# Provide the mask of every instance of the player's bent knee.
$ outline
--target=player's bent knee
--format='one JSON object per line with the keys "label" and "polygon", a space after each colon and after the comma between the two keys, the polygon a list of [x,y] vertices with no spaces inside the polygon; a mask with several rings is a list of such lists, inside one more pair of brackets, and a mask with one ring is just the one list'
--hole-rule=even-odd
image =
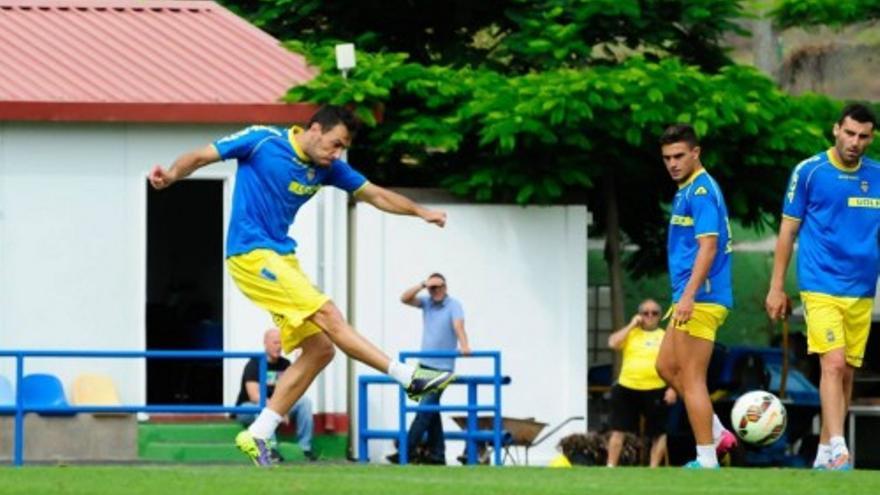
{"label": "player's bent knee", "polygon": [[825,355],[821,361],[821,365],[822,373],[842,377],[846,375],[848,366],[844,357],[842,354],[836,353]]}
{"label": "player's bent knee", "polygon": [[320,343],[315,350],[315,358],[319,360],[322,364],[326,365],[333,359],[335,355],[336,349],[332,342],[329,341],[329,339],[323,339]]}
{"label": "player's bent knee", "polygon": [[676,369],[675,366],[667,362],[658,360],[655,364],[655,369],[662,379],[668,383],[672,382],[676,373]]}
{"label": "player's bent knee", "polygon": [[345,320],[339,310],[332,301],[328,301],[311,316],[311,320],[322,329],[329,334],[333,334],[338,332],[346,326]]}

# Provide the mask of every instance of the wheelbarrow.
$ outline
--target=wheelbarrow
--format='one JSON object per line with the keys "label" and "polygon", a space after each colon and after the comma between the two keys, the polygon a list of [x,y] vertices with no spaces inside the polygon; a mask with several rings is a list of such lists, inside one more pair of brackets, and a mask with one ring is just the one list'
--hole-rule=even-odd
{"label": "wheelbarrow", "polygon": [[[515,447],[522,447],[525,453],[524,460],[524,465],[529,465],[528,454],[530,448],[537,446],[572,421],[584,420],[584,416],[572,416],[552,428],[544,434],[539,436],[549,424],[536,421],[535,418],[518,418],[502,417],[502,429],[505,433],[505,440],[503,444],[504,453],[501,464],[507,464],[508,458],[513,465],[519,464],[519,458],[516,450],[511,449]],[[493,429],[494,416],[478,416],[477,421],[477,427],[481,430],[489,430]],[[478,458],[481,463],[488,463],[490,443],[482,441],[479,446],[479,453]],[[467,430],[467,416],[453,416],[452,420],[463,430]],[[466,456],[459,456],[459,461],[466,460]]]}

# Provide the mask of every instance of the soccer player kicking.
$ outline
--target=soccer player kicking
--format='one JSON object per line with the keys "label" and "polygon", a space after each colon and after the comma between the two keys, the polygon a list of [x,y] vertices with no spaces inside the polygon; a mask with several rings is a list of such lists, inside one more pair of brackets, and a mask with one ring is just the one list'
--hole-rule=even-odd
{"label": "soccer player kicking", "polygon": [[870,328],[873,302],[878,275],[880,222],[880,163],[862,156],[873,139],[877,121],[870,109],[859,103],[845,107],[839,120],[833,125],[834,146],[801,162],[793,170],[785,196],[770,285],[765,304],[769,316],[774,320],[784,317],[786,306],[784,280],[795,240],[799,240],[797,276],[807,327],[809,352],[819,354],[821,370],[820,391],[822,426],[818,451],[813,467],[817,469],[847,470],[852,468],[849,453],[843,435],[844,423],[851,397],[855,368],[861,366]]}
{"label": "soccer player kicking", "polygon": [[297,212],[324,184],[344,190],[386,212],[419,217],[442,228],[447,220],[445,212],[427,209],[403,196],[370,183],[340,157],[350,145],[358,124],[350,112],[342,107],[326,106],[316,112],[305,128],[281,129],[263,126],[252,126],[200,149],[183,154],[167,169],[157,165],[150,171],[149,180],[154,188],[163,189],[188,176],[199,168],[221,160],[237,159],[238,163],[226,251],[228,269],[237,286],[254,303],[270,312],[276,326],[280,329],[284,353],[300,347],[303,353],[278,379],[274,393],[253,424],[236,437],[236,445],[259,466],[271,465],[270,450],[266,443],[284,417],[322,369],[333,359],[336,345],[351,357],[389,375],[405,387],[409,396],[416,400],[426,393],[443,389],[455,376],[450,372],[426,370],[392,360],[350,326],[331,300],[313,286],[301,269],[295,254],[297,243],[287,234]]}
{"label": "soccer player kicking", "polygon": [[674,302],[667,315],[672,317],[662,342],[656,365],[661,376],[683,398],[696,442],[696,458],[685,465],[689,468],[717,468],[719,456],[737,445],[735,436],[723,427],[712,407],[706,383],[706,376],[717,330],[723,323],[733,302],[731,278],[731,235],[726,205],[719,186],[703,167],[700,160],[701,149],[695,132],[690,125],[677,124],[667,128],[660,139],[662,158],[671,177],[679,186],[674,197],[668,235],[668,264]]}

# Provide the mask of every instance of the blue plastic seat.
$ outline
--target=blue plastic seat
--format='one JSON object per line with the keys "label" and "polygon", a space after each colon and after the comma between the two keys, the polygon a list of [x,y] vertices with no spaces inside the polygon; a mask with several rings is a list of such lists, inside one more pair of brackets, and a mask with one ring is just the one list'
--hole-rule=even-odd
{"label": "blue plastic seat", "polygon": [[15,406],[15,396],[13,388],[11,382],[4,376],[0,375],[0,406]]}
{"label": "blue plastic seat", "polygon": [[[22,400],[25,408],[40,407],[69,407],[61,381],[55,375],[47,374],[30,374],[23,377],[21,388]],[[38,414],[47,415],[73,415],[73,412],[41,412]]]}

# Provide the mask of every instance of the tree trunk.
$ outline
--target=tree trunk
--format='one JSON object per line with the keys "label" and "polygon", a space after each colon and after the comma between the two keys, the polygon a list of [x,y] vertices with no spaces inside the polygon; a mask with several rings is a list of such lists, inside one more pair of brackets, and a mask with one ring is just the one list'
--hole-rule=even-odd
{"label": "tree trunk", "polygon": [[624,297],[622,285],[623,272],[621,256],[619,213],[614,172],[609,171],[604,180],[604,190],[606,213],[606,239],[604,255],[609,275],[611,295],[611,306],[612,332],[624,326]]}
{"label": "tree trunk", "polygon": [[754,64],[762,71],[779,84],[781,77],[782,55],[782,49],[779,40],[779,34],[775,31],[771,19],[767,17],[762,17],[752,21],[752,36]]}

